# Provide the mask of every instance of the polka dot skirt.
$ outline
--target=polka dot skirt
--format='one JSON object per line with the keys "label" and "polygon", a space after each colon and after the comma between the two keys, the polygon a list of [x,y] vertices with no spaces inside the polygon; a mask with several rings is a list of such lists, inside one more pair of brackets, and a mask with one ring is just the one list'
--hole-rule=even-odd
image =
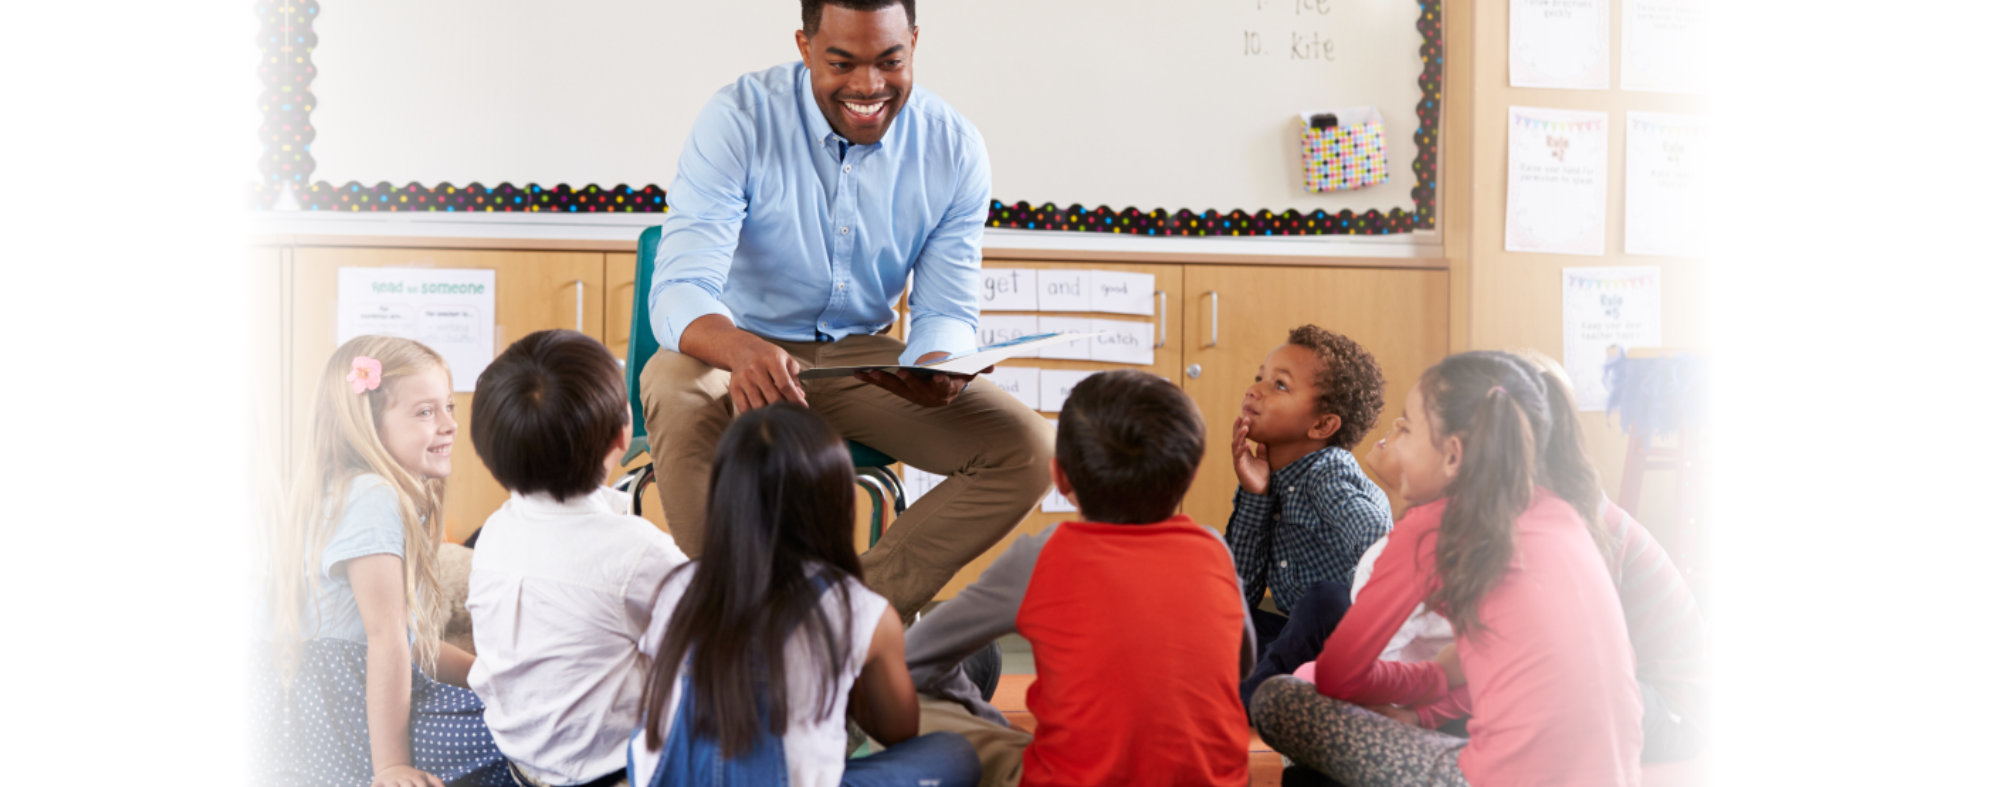
{"label": "polka dot skirt", "polygon": [[[272,673],[259,678],[255,689],[256,783],[280,785],[327,785],[331,787],[368,787],[373,776],[366,717],[366,645],[342,640],[319,639],[306,642],[297,674],[287,692]],[[451,785],[513,786],[508,769],[483,720],[483,704],[470,690],[438,682],[412,667],[411,746],[414,767],[433,774]]]}

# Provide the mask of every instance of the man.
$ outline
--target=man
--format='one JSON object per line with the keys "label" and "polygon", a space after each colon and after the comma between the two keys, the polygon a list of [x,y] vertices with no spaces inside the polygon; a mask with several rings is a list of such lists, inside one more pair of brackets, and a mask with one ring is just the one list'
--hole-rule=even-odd
{"label": "man", "polygon": [[[800,370],[820,366],[926,362],[975,347],[980,241],[990,198],[990,171],[983,140],[970,123],[936,96],[912,85],[916,38],[914,0],[802,0],[803,29],[794,35],[803,61],[744,76],[715,94],[694,124],[671,187],[650,299],[653,327],[663,349],[648,362],[641,379],[645,416],[669,528],[683,550],[698,558],[711,458],[716,441],[734,414],[780,401],[796,401],[812,408],[845,436],[949,479],[912,506],[862,559],[867,580],[909,620],[964,565],[1006,534],[1046,492],[1054,437],[1045,420],[990,383],[971,376],[903,372],[801,382]],[[908,344],[884,335],[895,322],[894,305],[914,273]]]}

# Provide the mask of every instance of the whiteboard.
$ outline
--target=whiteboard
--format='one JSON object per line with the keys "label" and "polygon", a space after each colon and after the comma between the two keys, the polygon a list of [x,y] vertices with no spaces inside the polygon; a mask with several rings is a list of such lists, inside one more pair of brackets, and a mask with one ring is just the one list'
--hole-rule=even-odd
{"label": "whiteboard", "polygon": [[[1375,210],[1411,209],[1423,44],[1417,0],[1013,0],[1004,3],[932,0],[919,4],[915,79],[966,115],[988,140],[996,201],[1175,210]],[[797,59],[798,4],[789,0],[570,0],[560,3],[523,0],[323,0],[314,21],[313,182],[365,184],[670,185],[684,137],[708,96],[741,74]],[[1374,105],[1384,116],[1391,173],[1388,183],[1350,192],[1312,194],[1303,189],[1299,113],[1358,105]]]}

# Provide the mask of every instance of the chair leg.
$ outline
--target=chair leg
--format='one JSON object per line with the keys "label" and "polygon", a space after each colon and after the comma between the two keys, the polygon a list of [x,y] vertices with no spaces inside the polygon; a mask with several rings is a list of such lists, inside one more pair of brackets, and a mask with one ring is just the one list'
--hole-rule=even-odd
{"label": "chair leg", "polygon": [[863,472],[856,475],[857,482],[867,493],[871,502],[871,511],[868,543],[871,548],[879,541],[885,520],[885,500],[888,491],[882,487],[880,478],[870,473]]}

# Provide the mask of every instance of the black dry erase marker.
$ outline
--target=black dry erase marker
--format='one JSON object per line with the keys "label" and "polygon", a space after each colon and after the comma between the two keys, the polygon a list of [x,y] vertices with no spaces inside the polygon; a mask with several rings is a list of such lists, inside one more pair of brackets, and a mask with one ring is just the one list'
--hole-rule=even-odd
{"label": "black dry erase marker", "polygon": [[1338,126],[1338,121],[1337,116],[1333,113],[1316,113],[1311,118],[1311,128],[1318,129],[1332,128]]}

